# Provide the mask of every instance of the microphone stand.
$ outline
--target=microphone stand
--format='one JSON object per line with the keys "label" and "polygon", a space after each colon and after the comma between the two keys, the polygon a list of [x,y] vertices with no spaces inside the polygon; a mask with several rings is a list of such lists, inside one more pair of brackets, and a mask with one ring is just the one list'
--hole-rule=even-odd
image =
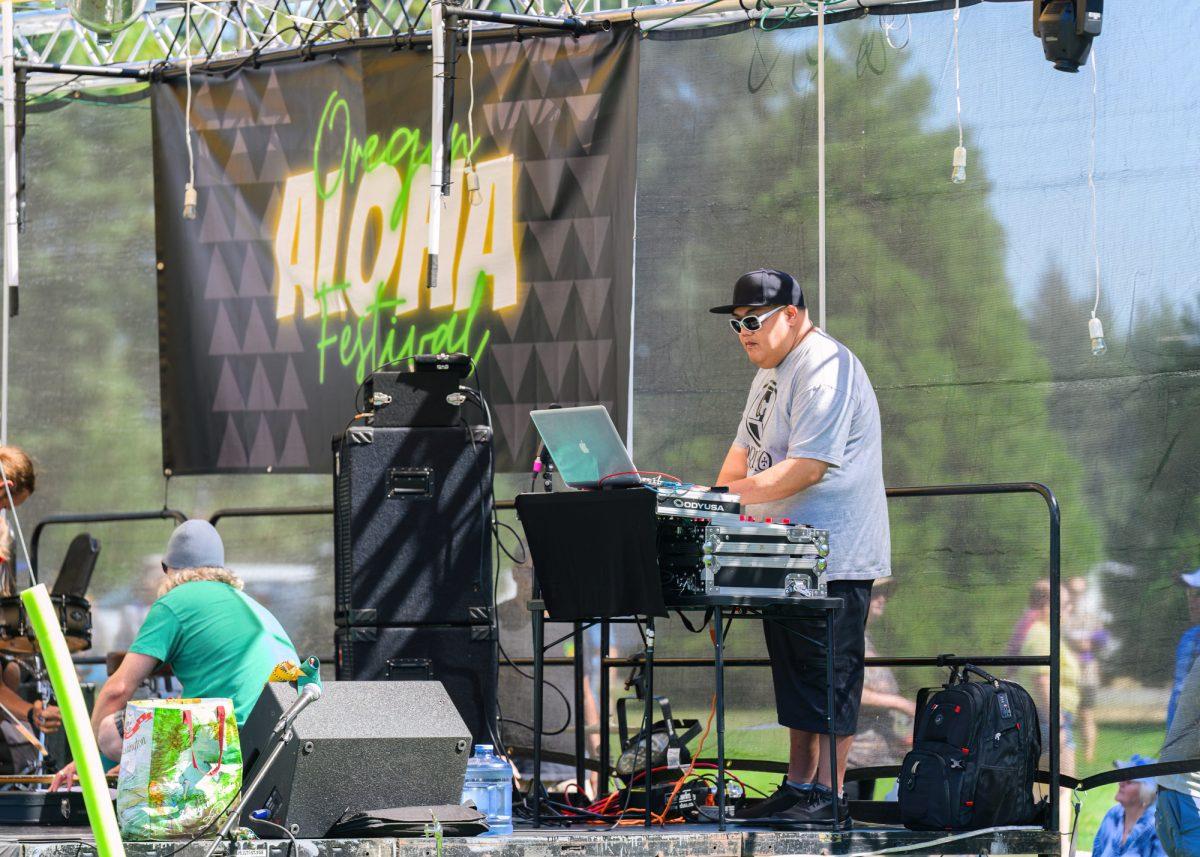
{"label": "microphone stand", "polygon": [[296,699],[280,717],[269,739],[275,742],[267,756],[256,766],[255,774],[249,785],[244,788],[204,856],[211,857],[239,820],[247,802],[262,783],[270,770],[284,749],[294,738],[293,722],[307,706],[321,697],[321,687],[314,682],[305,686]]}

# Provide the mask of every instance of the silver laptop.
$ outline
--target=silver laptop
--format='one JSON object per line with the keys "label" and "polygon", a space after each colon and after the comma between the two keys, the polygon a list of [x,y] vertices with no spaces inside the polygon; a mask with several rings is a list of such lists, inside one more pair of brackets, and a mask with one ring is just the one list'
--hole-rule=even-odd
{"label": "silver laptop", "polygon": [[607,411],[602,405],[531,411],[531,417],[563,480],[569,487],[582,488],[637,486],[640,482],[632,461]]}

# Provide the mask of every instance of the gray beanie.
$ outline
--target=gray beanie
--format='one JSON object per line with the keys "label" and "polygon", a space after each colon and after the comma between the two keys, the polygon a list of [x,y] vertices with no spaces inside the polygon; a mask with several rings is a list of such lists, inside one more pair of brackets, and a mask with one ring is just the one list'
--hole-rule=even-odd
{"label": "gray beanie", "polygon": [[172,570],[189,568],[208,567],[224,568],[225,563],[223,543],[216,529],[206,521],[197,519],[187,521],[176,528],[169,539],[162,561],[167,568]]}

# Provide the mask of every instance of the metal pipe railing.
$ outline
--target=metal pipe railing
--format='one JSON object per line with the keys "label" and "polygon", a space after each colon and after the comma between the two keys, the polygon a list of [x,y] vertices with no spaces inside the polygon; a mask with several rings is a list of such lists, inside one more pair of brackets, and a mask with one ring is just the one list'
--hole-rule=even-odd
{"label": "metal pipe railing", "polygon": [[37,579],[41,580],[42,576],[38,558],[41,535],[48,526],[74,524],[107,523],[172,519],[178,524],[183,524],[188,517],[178,510],[164,508],[159,510],[144,512],[89,513],[62,513],[49,515],[41,519],[35,527],[31,538],[29,560]]}

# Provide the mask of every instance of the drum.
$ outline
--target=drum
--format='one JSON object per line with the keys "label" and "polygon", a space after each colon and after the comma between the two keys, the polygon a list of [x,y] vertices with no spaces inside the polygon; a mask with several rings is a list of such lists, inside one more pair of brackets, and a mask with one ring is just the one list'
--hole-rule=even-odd
{"label": "drum", "polygon": [[[19,596],[0,597],[0,652],[12,654],[30,654],[37,651],[36,636]],[[51,595],[50,599],[53,604],[69,650],[75,652],[90,649],[92,636],[92,620],[89,601],[85,598],[72,595]]]}

